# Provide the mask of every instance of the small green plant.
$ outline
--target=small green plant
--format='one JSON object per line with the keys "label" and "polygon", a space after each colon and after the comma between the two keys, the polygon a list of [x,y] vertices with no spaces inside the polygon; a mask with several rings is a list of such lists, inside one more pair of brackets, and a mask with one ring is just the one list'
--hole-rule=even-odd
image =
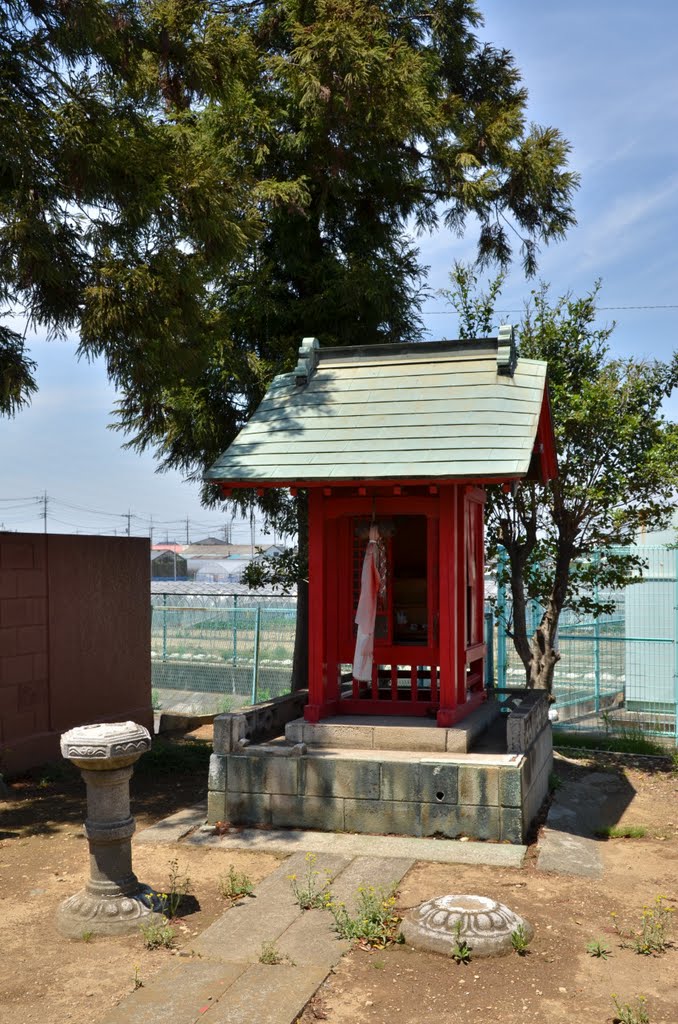
{"label": "small green plant", "polygon": [[606,960],[611,954],[611,950],[605,946],[602,940],[591,940],[586,946],[586,950],[592,957],[599,958]]}
{"label": "small green plant", "polygon": [[549,791],[554,792],[561,788],[563,784],[563,780],[559,774],[554,771],[550,771],[548,779]]}
{"label": "small green plant", "polygon": [[365,947],[381,949],[403,940],[398,931],[400,919],[395,909],[397,891],[394,885],[387,889],[376,888],[372,886],[360,886],[357,891],[356,911],[353,917],[347,910],[345,904],[331,900],[328,905],[334,919],[335,927],[341,938],[358,942]]}
{"label": "small green plant", "polygon": [[669,935],[671,928],[674,908],[667,905],[665,897],[661,895],[656,898],[652,907],[645,907],[642,912],[641,931],[633,936],[633,947],[638,954],[645,955],[657,955],[666,951],[670,943]]}
{"label": "small green plant", "polygon": [[651,907],[645,906],[642,912],[640,930],[624,932],[617,921],[617,916],[614,912],[610,914],[616,931],[622,939],[622,946],[633,949],[637,953],[641,955],[658,955],[664,952],[671,944],[670,935],[675,909],[667,904],[667,898],[659,894]]}
{"label": "small green plant", "polygon": [[273,941],[262,941],[261,951],[259,957],[259,962],[268,965],[277,965],[285,962],[292,966],[296,963],[288,956],[280,952]]}
{"label": "small green plant", "polygon": [[628,825],[624,826],[616,825],[604,827],[596,830],[595,834],[602,837],[613,838],[644,838],[647,834],[647,827],[638,825]]}
{"label": "small green plant", "polygon": [[172,858],[169,862],[168,886],[165,891],[160,894],[162,902],[162,908],[169,919],[173,919],[177,914],[183,899],[192,892],[192,883],[190,877],[186,874],[182,874],[179,869],[178,860]]}
{"label": "small green plant", "polygon": [[642,996],[637,997],[634,1007],[631,1003],[620,1003],[613,993],[612,998],[616,1013],[615,1024],[650,1024],[650,1019],[647,1013],[646,1006],[646,999]]}
{"label": "small green plant", "polygon": [[244,897],[253,897],[254,895],[252,882],[246,874],[237,872],[232,864],[230,864],[228,874],[218,879],[218,891],[220,896],[225,899],[235,902]]}
{"label": "small green plant", "polygon": [[153,711],[159,711],[162,703],[158,689],[153,688],[151,694],[151,703]]}
{"label": "small green plant", "polygon": [[329,892],[329,887],[331,879],[329,872],[325,872],[324,879],[319,871],[315,869],[316,855],[308,852],[305,857],[306,866],[304,874],[300,879],[295,875],[288,875],[295,899],[302,910],[321,908],[328,908],[331,901],[331,896]]}
{"label": "small green plant", "polygon": [[462,925],[461,921],[457,921],[455,928],[455,942],[450,952],[450,957],[458,964],[466,964],[470,962],[471,958],[472,947],[470,947],[465,939],[462,939],[461,934]]}
{"label": "small green plant", "polygon": [[529,951],[529,946],[530,940],[525,931],[524,925],[520,924],[511,934],[511,943],[514,950],[519,956],[526,956]]}
{"label": "small green plant", "polygon": [[86,943],[90,943],[92,939],[93,935],[93,931],[83,931],[81,937],[82,941]]}
{"label": "small green plant", "polygon": [[174,942],[175,934],[167,918],[163,917],[159,922],[152,921],[146,924],[141,925],[140,929],[145,946],[150,950],[158,948],[172,948]]}
{"label": "small green plant", "polygon": [[139,972],[139,965],[134,965],[134,974],[133,978],[134,990],[135,991],[142,987],[143,987],[143,982],[141,979]]}

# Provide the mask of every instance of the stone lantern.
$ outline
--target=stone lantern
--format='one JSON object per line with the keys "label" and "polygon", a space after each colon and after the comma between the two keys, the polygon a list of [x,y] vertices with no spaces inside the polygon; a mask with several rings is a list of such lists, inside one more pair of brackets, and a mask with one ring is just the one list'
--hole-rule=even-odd
{"label": "stone lantern", "polygon": [[141,925],[160,918],[161,900],[149,887],[141,885],[132,870],[131,839],[136,827],[134,818],[130,814],[129,781],[133,772],[133,765],[152,744],[148,729],[132,721],[81,726],[64,733],[61,738],[61,754],[80,768],[87,790],[87,817],[83,827],[89,844],[90,876],[85,887],[62,903],[57,911],[57,925],[62,935],[79,939],[84,933],[117,934],[136,930]]}

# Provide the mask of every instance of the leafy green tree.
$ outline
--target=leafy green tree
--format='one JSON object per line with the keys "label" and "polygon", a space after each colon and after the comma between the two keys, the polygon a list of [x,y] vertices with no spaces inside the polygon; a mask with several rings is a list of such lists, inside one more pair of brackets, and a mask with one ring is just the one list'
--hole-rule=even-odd
{"label": "leafy green tree", "polygon": [[[488,489],[488,547],[502,580],[510,586],[512,615],[509,632],[525,668],[528,686],[553,691],[554,671],[558,661],[557,630],[563,607],[594,616],[612,610],[611,602],[594,597],[624,586],[642,574],[643,557],[630,549],[640,529],[659,529],[670,522],[678,476],[678,426],[666,420],[661,407],[678,383],[678,359],[668,362],[611,358],[609,339],[615,326],[597,327],[596,303],[599,283],[583,299],[566,295],[551,302],[546,285],[533,292],[518,330],[520,356],[546,360],[559,466],[559,477],[545,485],[526,481],[507,491],[497,486]],[[496,281],[487,294],[477,294],[477,275],[466,267],[456,266],[449,295],[460,316],[462,334],[475,337],[479,323],[486,330],[497,293]],[[529,601],[537,601],[543,611],[533,635],[527,635],[526,610]]]}
{"label": "leafy green tree", "polygon": [[[540,246],[561,239],[574,220],[572,201],[578,176],[566,168],[569,146],[556,129],[526,124],[526,91],[511,53],[478,40],[483,17],[471,0],[30,0],[7,0],[0,12],[0,302],[56,336],[78,329],[81,355],[103,357],[120,395],[116,422],[131,447],[155,450],[161,468],[175,468],[197,480],[243,426],[275,374],[292,367],[301,336],[313,333],[324,344],[415,340],[422,335],[420,312],[427,277],[412,233],[442,226],[461,235],[470,216],[478,229],[478,260],[507,266],[517,254],[528,274],[535,271]],[[8,325],[0,336],[3,411],[13,411],[29,398],[35,382],[23,338]]]}

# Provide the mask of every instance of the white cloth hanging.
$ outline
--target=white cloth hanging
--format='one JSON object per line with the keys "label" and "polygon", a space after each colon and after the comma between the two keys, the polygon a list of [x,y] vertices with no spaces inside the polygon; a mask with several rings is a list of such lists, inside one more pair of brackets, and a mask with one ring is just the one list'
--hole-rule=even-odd
{"label": "white cloth hanging", "polygon": [[377,603],[381,579],[377,568],[379,532],[377,525],[371,525],[369,532],[369,536],[362,567],[360,595],[355,620],[358,627],[353,664],[353,678],[358,681],[371,682],[373,661],[374,637]]}

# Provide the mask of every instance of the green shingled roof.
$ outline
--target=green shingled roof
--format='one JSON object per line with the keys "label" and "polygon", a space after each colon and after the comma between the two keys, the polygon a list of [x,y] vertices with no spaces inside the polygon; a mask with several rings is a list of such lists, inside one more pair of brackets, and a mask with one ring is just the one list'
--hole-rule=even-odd
{"label": "green shingled roof", "polygon": [[251,420],[207,473],[208,480],[238,483],[311,482],[364,479],[461,478],[514,478],[528,473],[546,386],[546,363],[521,358],[514,368],[506,365],[505,347],[490,338],[474,343],[446,342],[319,349],[307,340],[297,371],[276,378]]}

